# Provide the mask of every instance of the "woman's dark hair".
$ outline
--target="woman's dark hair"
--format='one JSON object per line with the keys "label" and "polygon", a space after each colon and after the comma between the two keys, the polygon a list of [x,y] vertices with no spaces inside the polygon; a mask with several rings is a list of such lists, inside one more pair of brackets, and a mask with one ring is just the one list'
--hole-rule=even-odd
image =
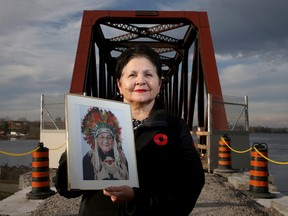
{"label": "woman's dark hair", "polygon": [[160,80],[162,76],[161,69],[161,62],[159,54],[154,51],[153,49],[146,45],[140,44],[138,45],[136,45],[135,48],[131,48],[126,50],[118,57],[115,72],[115,77],[116,79],[120,79],[122,74],[123,68],[128,64],[130,60],[136,57],[144,57],[151,61],[151,63],[155,66],[157,71],[156,71],[159,78]]}

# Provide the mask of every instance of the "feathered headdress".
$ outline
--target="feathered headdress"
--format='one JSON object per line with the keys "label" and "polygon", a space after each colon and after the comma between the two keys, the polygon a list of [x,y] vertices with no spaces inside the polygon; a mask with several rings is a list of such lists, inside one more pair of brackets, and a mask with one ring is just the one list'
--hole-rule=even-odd
{"label": "feathered headdress", "polygon": [[121,128],[118,121],[116,117],[111,111],[103,110],[102,110],[97,107],[91,107],[88,111],[87,113],[82,120],[81,130],[87,143],[91,146],[92,149],[95,149],[95,139],[97,135],[103,132],[107,132],[111,134],[113,136],[117,143],[121,143]]}

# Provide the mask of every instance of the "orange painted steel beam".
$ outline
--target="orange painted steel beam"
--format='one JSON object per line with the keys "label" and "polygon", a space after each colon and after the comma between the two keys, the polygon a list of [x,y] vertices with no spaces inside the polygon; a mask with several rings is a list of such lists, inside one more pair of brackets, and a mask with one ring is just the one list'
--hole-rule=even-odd
{"label": "orange painted steel beam", "polygon": [[[145,43],[153,48],[160,54],[163,66],[169,67],[163,73],[164,80],[162,96],[168,108],[174,113],[184,116],[192,129],[194,108],[196,103],[196,97],[198,100],[198,126],[207,127],[207,113],[204,106],[207,94],[215,95],[219,98],[222,98],[222,92],[215,57],[208,18],[207,12],[187,11],[122,11],[98,10],[96,11],[84,11],[70,89],[70,93],[82,94],[85,93],[90,96],[101,97],[112,99],[117,92],[116,84],[113,76],[115,63],[118,56],[113,56],[114,52],[120,52],[139,43]],[[220,106],[214,110],[213,119],[216,124],[217,129],[227,129],[227,124],[224,106]],[[192,66],[192,72],[191,83],[198,85],[198,93],[196,92],[197,88],[188,86],[187,82],[188,78],[187,74],[189,65],[196,63],[190,59],[188,53],[194,42],[197,43],[197,48],[194,48],[194,55],[197,55],[197,67]],[[112,33],[117,35],[105,35],[105,31],[104,27],[110,29]],[[177,35],[170,34],[172,31],[183,32],[183,37]],[[97,55],[95,47],[100,51],[97,57]],[[206,91],[206,95],[204,95],[204,87]]]}

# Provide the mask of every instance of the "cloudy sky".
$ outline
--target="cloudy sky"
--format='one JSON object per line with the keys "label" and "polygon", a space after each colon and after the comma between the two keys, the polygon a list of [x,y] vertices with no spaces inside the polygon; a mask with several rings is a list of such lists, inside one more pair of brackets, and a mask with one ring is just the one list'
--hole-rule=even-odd
{"label": "cloudy sky", "polygon": [[180,4],[175,0],[89,0],[0,0],[0,118],[8,117],[12,119],[25,118],[29,120],[40,120],[40,95],[62,94],[69,91],[83,10],[130,10],[207,11],[209,19],[214,48],[223,95],[242,96],[249,95],[249,113],[250,125],[257,125],[273,127],[288,127],[288,16],[287,12],[288,0],[204,0],[182,0]]}

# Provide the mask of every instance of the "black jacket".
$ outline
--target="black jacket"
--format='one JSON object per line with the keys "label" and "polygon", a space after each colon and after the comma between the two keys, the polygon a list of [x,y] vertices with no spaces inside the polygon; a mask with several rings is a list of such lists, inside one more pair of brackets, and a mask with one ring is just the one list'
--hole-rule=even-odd
{"label": "black jacket", "polygon": [[177,116],[169,114],[163,109],[159,109],[155,106],[151,112],[149,118],[138,128],[134,131],[135,135],[136,154],[140,188],[133,188],[136,196],[134,202],[130,203],[113,203],[109,197],[104,196],[102,191],[86,191],[79,192],[71,191],[67,191],[67,163],[65,153],[61,156],[55,185],[60,195],[67,197],[75,197],[83,194],[79,215],[82,216],[94,215],[137,216],[157,216],[161,215],[170,216],[186,216],[190,214],[197,200],[204,185],[204,173],[201,161],[195,148],[193,142],[189,129],[184,121]]}

